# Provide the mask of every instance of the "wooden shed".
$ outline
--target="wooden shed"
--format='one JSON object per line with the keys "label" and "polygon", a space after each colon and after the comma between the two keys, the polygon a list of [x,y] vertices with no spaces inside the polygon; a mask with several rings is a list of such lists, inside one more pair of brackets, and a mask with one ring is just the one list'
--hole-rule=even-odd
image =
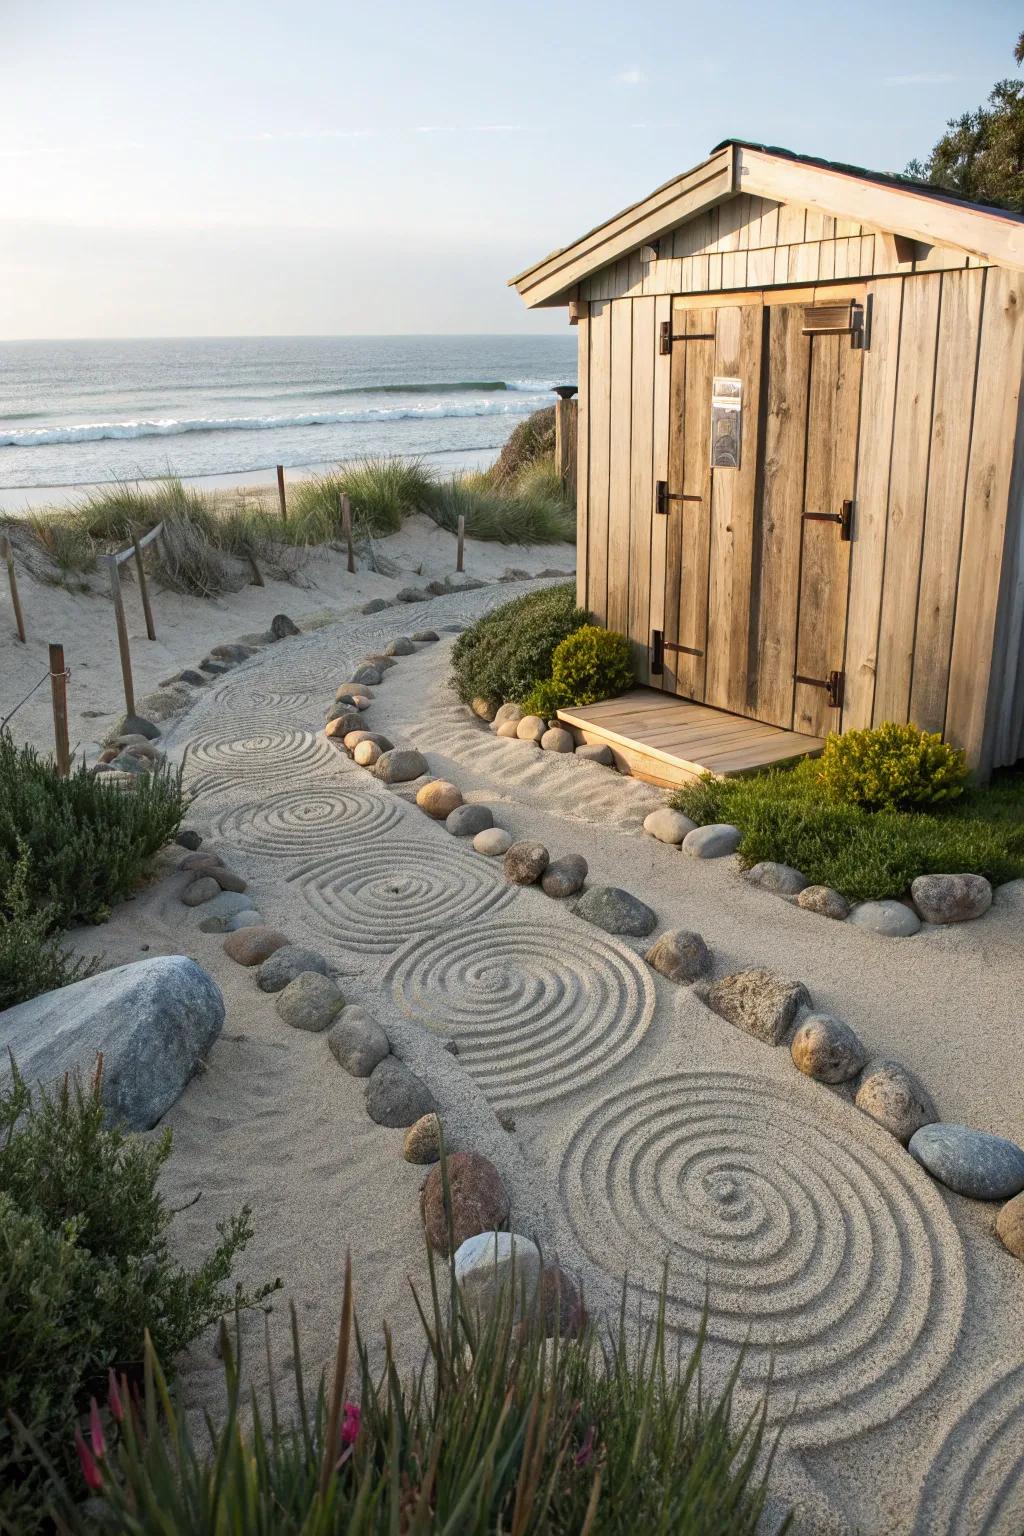
{"label": "wooden shed", "polygon": [[580,601],[605,625],[630,635],[642,688],[622,699],[564,716],[589,740],[609,741],[634,771],[657,782],[678,783],[704,767],[729,774],[819,749],[826,732],[908,719],[961,745],[980,774],[1024,756],[1024,442],[1020,399],[1024,358],[1024,218],[950,197],[924,185],[740,141],[726,141],[701,164],[511,280],[528,307],[566,305],[579,332],[578,581]]}

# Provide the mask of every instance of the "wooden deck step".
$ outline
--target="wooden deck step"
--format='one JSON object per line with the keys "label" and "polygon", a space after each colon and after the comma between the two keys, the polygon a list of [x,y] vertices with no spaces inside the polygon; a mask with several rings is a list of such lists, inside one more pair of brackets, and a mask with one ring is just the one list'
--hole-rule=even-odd
{"label": "wooden deck step", "polygon": [[705,771],[723,778],[748,773],[820,753],[825,744],[821,738],[800,734],[646,688],[638,688],[618,697],[591,705],[558,710],[558,719],[571,728],[578,741],[609,746],[620,770],[654,784],[672,788],[695,781]]}

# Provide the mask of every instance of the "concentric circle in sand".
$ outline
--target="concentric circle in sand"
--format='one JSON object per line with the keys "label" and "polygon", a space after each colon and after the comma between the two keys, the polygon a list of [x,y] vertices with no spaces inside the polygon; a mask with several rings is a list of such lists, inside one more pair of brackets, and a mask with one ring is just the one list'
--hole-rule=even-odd
{"label": "concentric circle in sand", "polygon": [[341,788],[315,781],[306,787],[281,791],[263,798],[257,806],[236,807],[214,822],[218,835],[243,848],[265,856],[309,859],[314,854],[334,856],[341,849],[373,841],[402,821],[401,805],[392,797],[353,788]]}
{"label": "concentric circle in sand", "polygon": [[920,1536],[940,1531],[946,1536],[1019,1536],[1024,1530],[1024,1365],[1015,1364],[979,1393],[949,1429],[935,1455],[923,1489],[914,1530]]}
{"label": "concentric circle in sand", "polygon": [[237,782],[269,783],[293,780],[315,768],[330,766],[336,762],[335,750],[324,740],[302,730],[281,728],[244,735],[200,735],[189,742],[184,759],[185,778],[191,793],[198,795]]}
{"label": "concentric circle in sand", "polygon": [[896,1142],[846,1131],[781,1089],[751,1074],[695,1072],[633,1083],[591,1109],[570,1139],[560,1175],[561,1194],[578,1241],[595,1264],[617,1278],[625,1277],[653,1303],[668,1260],[667,1321],[695,1335],[708,1297],[710,1341],[746,1349],[740,1380],[759,1389],[772,1377],[770,1418],[787,1421],[803,1443],[829,1442],[895,1415],[934,1379],[950,1354],[965,1304],[961,1242],[938,1193]]}
{"label": "concentric circle in sand", "polygon": [[442,842],[421,842],[411,839],[389,838],[379,843],[305,866],[289,875],[326,931],[349,951],[370,955],[388,953],[411,938],[472,922],[507,905],[515,894],[490,865]]}
{"label": "concentric circle in sand", "polygon": [[511,919],[462,931],[451,930],[410,944],[392,960],[387,975],[397,1003],[409,1017],[433,1026],[458,1040],[460,1064],[473,1076],[492,1103],[501,1106],[529,1106],[556,1099],[596,1079],[632,1051],[644,1035],[652,1017],[655,993],[646,967],[626,949],[581,927],[568,934],[548,925]]}

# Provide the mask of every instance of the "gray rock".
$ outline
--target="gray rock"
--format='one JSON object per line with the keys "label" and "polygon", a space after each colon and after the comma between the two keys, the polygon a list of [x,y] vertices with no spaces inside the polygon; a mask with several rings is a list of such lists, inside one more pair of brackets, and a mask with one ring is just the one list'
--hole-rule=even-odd
{"label": "gray rock", "polygon": [[890,1060],[876,1059],[868,1064],[861,1077],[855,1099],[855,1105],[906,1145],[918,1129],[939,1119],[935,1105],[927,1091],[914,1075],[898,1063]]}
{"label": "gray rock", "polygon": [[423,589],[412,587],[404,587],[395,594],[395,601],[409,604],[427,601],[431,594]]}
{"label": "gray rock", "polygon": [[294,636],[300,633],[299,627],[284,613],[279,613],[272,618],[270,626],[270,633],[274,640],[278,641],[284,638]]}
{"label": "gray rock", "polygon": [[328,963],[322,956],[307,948],[287,943],[278,949],[260,964],[257,974],[257,983],[261,991],[269,993],[279,992],[300,974],[311,970],[325,976],[331,972]]}
{"label": "gray rock", "polygon": [[370,653],[362,657],[357,662],[355,666],[359,667],[367,665],[373,667],[383,674],[397,665],[396,660],[383,652],[378,653]]}
{"label": "gray rock", "polygon": [[908,1151],[937,1180],[958,1194],[977,1200],[1007,1200],[1024,1190],[1024,1149],[1009,1139],[957,1124],[939,1122],[928,1124],[917,1130],[910,1139]]}
{"label": "gray rock", "polygon": [[506,1297],[512,1287],[512,1317],[514,1322],[531,1311],[541,1279],[542,1259],[538,1247],[526,1237],[508,1232],[488,1231],[469,1237],[459,1246],[454,1256],[454,1277],[469,1308],[483,1320],[509,1305]]}
{"label": "gray rock", "polygon": [[350,1075],[366,1079],[390,1052],[390,1041],[382,1026],[362,1008],[356,1005],[345,1006],[333,1023],[327,1036],[328,1045],[336,1060]]}
{"label": "gray rock", "polygon": [[512,835],[503,828],[490,827],[476,834],[473,840],[474,850],[489,857],[503,856],[512,845]]}
{"label": "gray rock", "polygon": [[772,861],[762,861],[752,866],[744,875],[747,880],[770,892],[785,896],[796,896],[807,886],[806,878],[797,870],[783,863]]}
{"label": "gray rock", "polygon": [[707,859],[727,856],[735,853],[742,839],[742,833],[740,829],[730,824],[709,824],[697,828],[686,835],[681,845],[683,852],[694,858]]}
{"label": "gray rock", "polygon": [[408,1127],[425,1115],[437,1110],[432,1094],[422,1080],[394,1055],[388,1055],[371,1071],[366,1090],[366,1108],[370,1118],[380,1125],[395,1128]]}
{"label": "gray rock", "polygon": [[864,901],[854,906],[850,912],[848,920],[851,924],[884,937],[900,937],[913,936],[920,931],[921,923],[919,917],[911,908],[896,900],[888,899],[875,901]]}
{"label": "gray rock", "polygon": [[[225,925],[223,932],[233,932],[262,925],[263,921],[262,915],[255,909],[250,908],[222,920]],[[205,930],[205,922],[199,927]]]}
{"label": "gray rock", "polygon": [[444,632],[449,633],[463,633],[467,627],[465,623],[456,621],[442,626]]}
{"label": "gray rock", "polygon": [[809,1005],[810,999],[804,984],[786,979],[767,969],[755,968],[727,976],[701,989],[701,996],[711,1009],[732,1024],[765,1043],[778,1045],[791,1025],[800,1007]]}
{"label": "gray rock", "polygon": [[535,842],[521,841],[512,844],[505,853],[503,866],[505,878],[512,883],[525,886],[538,883],[551,858],[545,846]]}
{"label": "gray rock", "polygon": [[404,657],[414,654],[415,650],[411,637],[405,636],[398,636],[385,647],[385,654],[392,657]]}
{"label": "gray rock", "polygon": [[327,1029],[344,1005],[344,998],[331,978],[314,971],[306,971],[300,973],[277,994],[276,1010],[283,1021],[293,1028],[309,1032],[319,1032]]}
{"label": "gray rock", "polygon": [[220,887],[217,881],[209,874],[200,874],[185,890],[182,894],[181,899],[186,906],[195,907],[202,905],[218,895],[220,891]]}
{"label": "gray rock", "polygon": [[206,873],[215,880],[221,890],[236,893],[243,893],[247,888],[247,882],[238,874],[222,864],[218,863],[209,867]]}
{"label": "gray rock", "polygon": [[413,632],[411,637],[414,642],[421,644],[433,643],[439,641],[439,635],[435,630],[429,629],[423,629]]}
{"label": "gray rock", "polygon": [[597,885],[587,890],[576,905],[575,910],[577,915],[608,933],[642,937],[651,933],[657,924],[657,915],[647,905],[621,888]]}
{"label": "gray rock", "polygon": [[373,771],[378,778],[386,783],[400,783],[412,781],[429,773],[429,766],[425,758],[418,750],[394,748],[383,753],[374,766]]}
{"label": "gray rock", "polygon": [[644,820],[643,829],[647,834],[664,843],[679,846],[688,834],[696,829],[696,825],[691,819],[680,812],[667,806],[662,806],[650,813]]}
{"label": "gray rock", "polygon": [[385,610],[389,605],[384,599],[378,598],[374,598],[369,600],[361,606],[360,612],[364,615],[371,615]]}
{"label": "gray rock", "polygon": [[935,874],[919,876],[911,884],[911,894],[917,911],[924,921],[941,925],[973,920],[985,914],[992,904],[992,887],[986,878],[976,874]]}
{"label": "gray rock", "polygon": [[209,654],[215,660],[233,664],[238,664],[255,654],[254,649],[250,646],[238,643],[222,643],[211,647]]}
{"label": "gray rock", "polygon": [[807,1016],[798,1027],[791,1044],[791,1055],[794,1063],[801,1072],[819,1081],[831,1084],[847,1081],[857,1075],[863,1067],[867,1058],[863,1045],[854,1031],[842,1021],[828,1014],[820,1013]]}
{"label": "gray rock", "polygon": [[221,1030],[225,1015],[224,1000],[212,978],[190,958],[173,954],[124,965],[38,996],[0,1014],[0,1078],[9,1066],[9,1050],[27,1083],[51,1084],[78,1067],[86,1075],[93,1070],[97,1055],[103,1055],[102,1097],[110,1120],[137,1132],[150,1129],[165,1114],[200,1067]]}
{"label": "gray rock", "polygon": [[696,932],[676,928],[663,934],[647,952],[645,958],[648,964],[659,973],[674,982],[686,984],[696,981],[710,974],[712,967],[712,956],[703,938]]}
{"label": "gray rock", "polygon": [[541,876],[541,887],[548,896],[558,899],[566,898],[577,894],[584,886],[588,873],[588,863],[582,855],[568,855],[549,863]]}
{"label": "gray rock", "polygon": [[546,751],[564,754],[573,754],[576,742],[570,732],[560,726],[554,726],[545,731],[540,739],[540,747]]}
{"label": "gray rock", "polygon": [[228,920],[239,913],[251,909],[252,897],[234,892],[220,892],[203,905],[202,921],[199,926],[202,932],[225,932],[229,931],[226,925]]}
{"label": "gray rock", "polygon": [[196,851],[200,848],[202,841],[202,835],[194,829],[185,827],[180,829],[174,840],[177,845],[182,847],[189,851]]}
{"label": "gray rock", "polygon": [[493,827],[493,814],[488,807],[478,804],[464,804],[453,809],[447,817],[445,823],[446,828],[450,834],[456,837],[474,837],[478,834]]}
{"label": "gray rock", "polygon": [[846,899],[839,891],[824,885],[804,886],[797,896],[797,905],[804,909],[834,920],[843,921],[849,916],[850,907]]}
{"label": "gray rock", "polygon": [[589,744],[585,743],[575,747],[575,754],[585,760],[592,761],[607,766],[614,766],[614,758],[611,748],[605,744]]}
{"label": "gray rock", "polygon": [[518,724],[524,717],[525,712],[519,703],[510,701],[503,704],[498,708],[493,717],[495,724],[510,723]]}
{"label": "gray rock", "polygon": [[157,726],[147,718],[133,714],[126,714],[120,720],[111,735],[115,737],[127,734],[140,735],[149,740],[158,739],[161,733]]}
{"label": "gray rock", "polygon": [[223,675],[231,669],[231,664],[223,661],[219,661],[208,657],[199,662],[199,668],[210,677],[214,677]]}
{"label": "gray rock", "polygon": [[371,686],[381,685],[383,678],[383,673],[378,667],[368,664],[362,664],[354,669],[350,681],[357,684],[365,684]]}
{"label": "gray rock", "polygon": [[183,683],[193,687],[206,686],[209,680],[207,676],[196,669],[186,667],[169,679],[169,683]]}
{"label": "gray rock", "polygon": [[107,765],[109,771],[126,772],[138,775],[152,772],[152,764],[136,755],[130,749],[126,749],[120,753]]}
{"label": "gray rock", "polygon": [[1019,1259],[1024,1260],[1024,1194],[1019,1194],[1005,1204],[997,1215],[996,1226],[996,1233],[1007,1250]]}

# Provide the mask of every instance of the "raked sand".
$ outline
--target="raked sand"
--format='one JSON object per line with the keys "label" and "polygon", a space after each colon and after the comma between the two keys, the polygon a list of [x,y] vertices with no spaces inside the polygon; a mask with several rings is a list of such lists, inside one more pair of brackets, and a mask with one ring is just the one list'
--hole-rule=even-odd
{"label": "raked sand", "polygon": [[[495,866],[325,743],[321,726],[334,690],[360,655],[401,632],[468,619],[524,588],[495,587],[333,625],[272,647],[209,687],[167,738],[197,796],[189,819],[244,877],[267,920],[330,958],[345,996],[373,1010],[440,1099],[452,1144],[477,1147],[495,1160],[512,1194],[514,1228],[534,1235],[582,1278],[591,1310],[614,1307],[626,1272],[637,1300],[651,1304],[669,1256],[668,1323],[685,1340],[710,1294],[709,1371],[717,1380],[746,1340],[741,1396],[751,1401],[773,1369],[772,1422],[783,1432],[777,1491],[799,1501],[801,1530],[874,1533],[962,1531],[1017,1536],[1024,1525],[1024,1269],[993,1236],[995,1209],[948,1194],[842,1093],[800,1076],[788,1055],[740,1033],[644,965],[642,948],[594,930],[536,889],[510,889]],[[389,670],[367,715],[370,726],[426,753],[432,772],[454,781],[515,835],[588,858],[591,883],[621,884],[651,904],[665,927],[695,927],[713,949],[717,974],[761,964],[806,983],[815,1004],[850,1022],[873,1054],[898,1058],[924,1078],[944,1117],[1023,1139],[1021,908],[1003,896],[981,922],[892,942],[802,911],[740,880],[734,860],[693,861],[639,832],[659,793],[593,764],[498,740],[456,704],[445,683],[451,634]],[[401,1160],[402,1133],[374,1127],[362,1108],[362,1086],[337,1067],[323,1038],[288,1030],[267,998],[178,899],[186,877],[170,873],[88,935],[115,962],[154,952],[191,953],[224,988],[228,1021],[204,1072],[165,1118],[176,1139],[164,1186],[176,1206],[202,1195],[176,1219],[181,1253],[198,1257],[213,1223],[248,1201],[257,1229],[241,1269],[250,1278],[281,1274],[298,1310],[310,1376],[331,1358],[345,1251],[352,1248],[361,1323],[372,1336],[386,1316],[407,1359],[420,1348],[407,1277],[423,1289],[427,1273],[416,1207],[422,1171]],[[220,1368],[207,1339],[196,1345],[182,1375],[187,1402],[216,1408]],[[270,1320],[278,1379],[288,1376],[287,1312],[279,1297]],[[263,1381],[261,1318],[244,1324],[253,1380]],[[515,1132],[502,1130],[493,1109],[514,1113]]]}

